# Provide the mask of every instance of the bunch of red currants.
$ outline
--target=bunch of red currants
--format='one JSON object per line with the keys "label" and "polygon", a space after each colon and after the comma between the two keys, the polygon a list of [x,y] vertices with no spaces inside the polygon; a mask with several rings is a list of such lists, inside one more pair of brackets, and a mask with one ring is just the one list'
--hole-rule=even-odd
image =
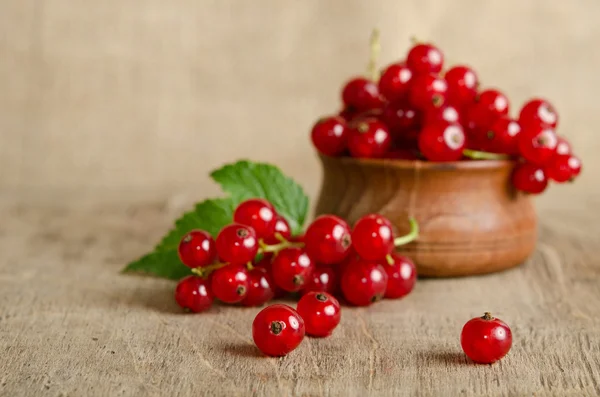
{"label": "bunch of red currants", "polygon": [[554,107],[546,100],[535,97],[524,104],[516,118],[509,115],[509,100],[501,91],[491,88],[481,90],[476,72],[470,66],[458,65],[444,71],[444,57],[440,49],[429,43],[418,43],[409,50],[406,60],[387,66],[379,76],[376,72],[371,78],[357,77],[347,82],[342,91],[343,108],[337,115],[321,118],[312,128],[311,139],[316,148],[322,155],[411,160],[427,160],[437,162],[459,161],[465,159],[513,159],[517,162],[512,177],[513,187],[528,193],[537,194],[545,191],[549,180],[561,183],[574,180],[581,171],[581,161],[573,154],[569,143],[555,132],[558,122],[558,115]]}

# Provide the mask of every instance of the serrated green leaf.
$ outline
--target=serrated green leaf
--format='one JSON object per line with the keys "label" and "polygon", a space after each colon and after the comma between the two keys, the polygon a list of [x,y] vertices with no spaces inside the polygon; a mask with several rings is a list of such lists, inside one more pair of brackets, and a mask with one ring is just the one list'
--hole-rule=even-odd
{"label": "serrated green leaf", "polygon": [[215,237],[221,228],[231,222],[235,205],[231,198],[225,199],[209,199],[197,204],[193,210],[186,213],[175,221],[175,227],[161,241],[152,252],[129,264],[124,268],[122,272],[138,272],[176,280],[190,273],[189,269],[180,262],[177,251],[180,240],[189,231],[195,229],[203,229]]}
{"label": "serrated green leaf", "polygon": [[279,213],[287,219],[294,235],[301,233],[308,209],[308,198],[301,186],[290,178],[283,174],[279,168],[273,165],[262,163],[255,163],[244,160],[223,167],[214,171],[210,175],[222,188],[226,192],[230,194],[233,202],[237,203],[250,198],[263,198],[271,202]]}

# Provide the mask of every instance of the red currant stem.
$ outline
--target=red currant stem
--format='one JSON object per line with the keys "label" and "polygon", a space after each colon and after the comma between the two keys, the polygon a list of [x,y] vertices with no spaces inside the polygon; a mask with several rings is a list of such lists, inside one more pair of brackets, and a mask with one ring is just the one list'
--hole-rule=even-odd
{"label": "red currant stem", "polygon": [[204,278],[206,277],[215,270],[219,269],[228,265],[228,263],[215,263],[208,266],[195,268],[191,269],[192,273]]}
{"label": "red currant stem", "polygon": [[377,68],[377,63],[379,56],[380,50],[381,50],[379,30],[375,28],[372,32],[370,40],[370,56],[367,70],[368,76],[372,81],[377,82],[379,79],[379,72]]}
{"label": "red currant stem", "polygon": [[491,314],[490,312],[485,312],[483,317],[482,318],[482,319],[486,320],[490,321],[488,320],[493,320],[494,318]]}
{"label": "red currant stem", "polygon": [[416,220],[413,217],[409,218],[410,230],[408,234],[394,238],[394,243],[395,247],[407,244],[417,239],[419,234],[419,226]]}
{"label": "red currant stem", "polygon": [[254,269],[254,267],[251,261],[249,261],[246,266],[248,271],[250,271]]}
{"label": "red currant stem", "polygon": [[276,233],[275,231],[274,236],[278,241],[282,242],[287,241],[285,238],[281,233],[277,232]]}
{"label": "red currant stem", "polygon": [[299,242],[292,242],[285,240],[280,243],[272,245],[266,244],[261,238],[259,241],[259,253],[269,253],[271,252],[276,253],[286,248],[303,248],[305,243]]}
{"label": "red currant stem", "polygon": [[390,266],[394,264],[394,260],[392,256],[389,253],[386,257],[386,262],[387,260],[388,265],[390,265]]}
{"label": "red currant stem", "polygon": [[505,160],[510,158],[510,156],[503,154],[493,153],[487,152],[468,149],[464,149],[463,154],[466,157],[477,160]]}

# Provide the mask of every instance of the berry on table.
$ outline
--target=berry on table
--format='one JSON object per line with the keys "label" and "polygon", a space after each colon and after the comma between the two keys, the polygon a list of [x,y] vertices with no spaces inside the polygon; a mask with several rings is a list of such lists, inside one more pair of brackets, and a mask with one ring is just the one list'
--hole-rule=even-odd
{"label": "berry on table", "polygon": [[448,102],[454,106],[461,107],[474,101],[476,96],[479,83],[477,74],[469,66],[458,65],[460,66],[455,66],[448,70],[444,75],[448,85],[448,92],[447,96]]}
{"label": "berry on table", "polygon": [[248,272],[248,291],[241,304],[245,306],[260,306],[274,298],[274,285],[267,269],[260,267],[256,267]]}
{"label": "berry on table", "polygon": [[413,108],[403,102],[389,102],[384,107],[381,119],[389,129],[393,137],[397,139],[402,138],[409,131],[419,129],[421,120],[420,112],[417,111]]}
{"label": "berry on table", "polygon": [[236,265],[228,265],[214,271],[211,275],[211,286],[214,296],[223,302],[232,304],[242,301],[247,295],[249,287],[249,280],[247,271],[244,266]]}
{"label": "berry on table", "polygon": [[321,215],[314,219],[305,232],[304,239],[305,247],[308,254],[315,262],[326,265],[331,265],[341,262],[349,252],[352,243],[350,231],[348,224],[342,219],[333,215]]}
{"label": "berry on table", "polygon": [[352,237],[353,247],[357,254],[363,259],[370,261],[384,260],[394,249],[394,237],[391,222],[386,218],[378,214],[369,214],[360,218],[355,224],[352,231]]}
{"label": "berry on table", "polygon": [[409,294],[413,289],[416,282],[417,276],[416,266],[410,258],[392,252],[391,257],[394,262],[383,265],[388,277],[387,288],[386,286],[385,298],[390,299],[395,299],[403,297]]}
{"label": "berry on table", "polygon": [[391,145],[391,140],[390,133],[386,125],[375,119],[365,119],[352,126],[348,133],[348,148],[352,156],[358,158],[376,158],[383,157],[389,149]]}
{"label": "berry on table", "polygon": [[542,193],[546,188],[548,184],[547,177],[542,167],[529,163],[523,163],[517,165],[513,171],[511,179],[513,185],[516,189],[527,193],[534,194]]}
{"label": "berry on table", "polygon": [[328,267],[317,266],[313,271],[311,276],[307,282],[304,286],[301,291],[302,293],[315,292],[326,292],[332,294],[336,294],[338,287],[338,276],[334,268]]}
{"label": "berry on table", "polygon": [[556,134],[552,128],[542,125],[534,125],[530,124],[523,127],[518,140],[518,148],[521,155],[524,159],[531,163],[539,165],[547,165],[552,159],[554,157],[558,140]]}
{"label": "berry on table", "polygon": [[339,116],[335,116],[321,119],[315,124],[311,132],[311,140],[316,149],[321,153],[328,156],[339,156],[346,150],[347,144],[347,132],[345,120]]}
{"label": "berry on table", "polygon": [[458,160],[462,157],[465,146],[465,135],[463,129],[460,125],[446,122],[438,122],[424,127],[419,136],[419,149],[425,158],[431,161],[445,162]]}
{"label": "berry on table", "polygon": [[489,128],[486,134],[486,140],[483,149],[491,152],[512,155],[518,154],[518,140],[521,129],[519,122],[505,116],[500,116]]}
{"label": "berry on table", "polygon": [[487,364],[493,363],[503,358],[510,350],[512,343],[512,334],[509,326],[500,319],[492,317],[490,313],[485,313],[484,317],[477,317],[470,320],[464,325],[461,334],[461,345],[463,350],[468,357],[476,363]]}
{"label": "berry on table", "polygon": [[341,310],[340,305],[336,298],[325,292],[309,292],[300,299],[297,305],[297,312],[304,319],[306,334],[316,337],[324,337],[329,336],[339,323],[341,319]]}
{"label": "berry on table", "polygon": [[407,97],[410,85],[413,75],[412,71],[407,66],[405,62],[399,62],[401,63],[390,64],[383,72],[379,81],[379,92],[389,101],[397,101],[405,99]]}
{"label": "berry on table", "polygon": [[542,124],[556,129],[558,122],[558,115],[553,105],[544,99],[536,98],[528,101],[522,108],[519,115],[519,122],[524,126],[529,124],[540,125]]}
{"label": "berry on table", "polygon": [[368,306],[384,297],[388,279],[387,274],[383,266],[376,262],[361,260],[356,260],[347,265],[342,273],[341,284],[343,295],[348,302],[356,306]]}
{"label": "berry on table", "polygon": [[283,304],[274,304],[263,309],[258,313],[253,322],[252,327],[252,334],[254,342],[259,349],[265,354],[269,356],[284,356],[296,349],[303,339],[305,335],[305,326],[304,321],[300,315],[292,308]]}
{"label": "berry on table", "polygon": [[175,299],[179,306],[194,313],[198,313],[209,309],[212,304],[214,299],[209,283],[204,279],[194,275],[190,275],[180,280],[177,285],[175,292]]}
{"label": "berry on table", "polygon": [[447,89],[448,87],[445,79],[435,74],[423,74],[415,77],[411,85],[409,96],[410,105],[422,111],[427,111],[431,109],[440,107],[446,103],[447,93]]}
{"label": "berry on table", "polygon": [[258,252],[258,243],[256,234],[253,228],[238,223],[234,223],[224,227],[219,233],[216,240],[216,246],[217,252],[222,261],[232,264],[242,265],[252,261]]}
{"label": "berry on table", "polygon": [[283,249],[277,253],[272,262],[271,271],[274,283],[283,290],[290,292],[295,292],[300,291],[309,280],[315,267],[313,262],[304,249],[290,247]]}
{"label": "berry on table", "polygon": [[362,77],[357,77],[347,82],[343,89],[342,94],[343,103],[348,107],[359,113],[381,107],[382,102],[377,84],[372,81]]}
{"label": "berry on table", "polygon": [[288,241],[291,237],[291,230],[288,222],[283,216],[277,215],[276,220],[274,232],[272,235],[265,238],[264,241],[267,245],[272,245],[281,242],[276,235]]}
{"label": "berry on table", "polygon": [[189,232],[182,238],[178,247],[178,255],[183,264],[191,268],[203,267],[211,264],[215,261],[217,253],[215,246],[215,242],[212,237],[208,232],[201,230],[193,230]]}
{"label": "berry on table", "polygon": [[425,43],[421,43],[412,47],[409,51],[406,62],[409,68],[416,74],[438,73],[442,70],[444,58],[442,53],[438,48],[431,44]]}
{"label": "berry on table", "polygon": [[581,171],[581,161],[576,156],[569,154],[564,155],[556,155],[544,169],[548,178],[560,183],[570,181],[577,177]]}
{"label": "berry on table", "polygon": [[257,238],[264,238],[273,235],[275,227],[277,221],[276,217],[277,215],[275,210],[271,203],[266,200],[258,198],[253,198],[244,201],[238,205],[235,210],[233,218],[234,222],[244,225],[250,226],[255,231]]}

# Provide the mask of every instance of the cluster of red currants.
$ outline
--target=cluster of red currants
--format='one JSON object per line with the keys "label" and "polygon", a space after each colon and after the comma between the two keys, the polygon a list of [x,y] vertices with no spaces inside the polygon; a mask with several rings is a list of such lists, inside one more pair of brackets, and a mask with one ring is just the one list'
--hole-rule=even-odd
{"label": "cluster of red currants", "polygon": [[443,71],[444,57],[440,49],[431,44],[419,43],[410,48],[405,61],[392,64],[385,68],[379,77],[375,74],[372,78],[356,77],[347,82],[342,91],[343,109],[338,115],[321,118],[314,126],[311,133],[312,142],[319,152],[328,156],[350,156],[358,158],[379,158],[413,160],[421,159],[439,162],[466,159],[494,159],[511,158],[517,161],[512,178],[513,185],[521,191],[537,194],[545,190],[550,179],[560,183],[573,180],[581,172],[581,161],[573,154],[569,143],[555,132],[558,122],[558,114],[548,101],[537,98],[529,100],[520,110],[518,118],[511,118],[509,114],[509,100],[501,91],[491,88],[481,90],[476,72],[471,67],[460,65]]}
{"label": "cluster of red currants", "polygon": [[366,306],[385,297],[395,299],[406,295],[413,289],[416,279],[415,264],[408,258],[392,252],[396,246],[408,243],[417,237],[418,225],[411,219],[411,233],[395,238],[391,222],[381,215],[373,214],[365,216],[356,222],[353,229],[341,218],[331,215],[318,216],[309,226],[303,236],[292,237],[289,225],[285,218],[277,214],[271,203],[262,199],[250,199],[239,204],[234,213],[233,223],[223,227],[214,240],[210,234],[201,230],[190,231],[181,240],[178,251],[181,261],[195,273],[181,280],[177,287],[175,297],[180,306],[194,312],[200,312],[209,308],[215,298],[225,303],[249,306],[260,306],[275,297],[281,297],[287,293],[326,292],[333,295],[342,295],[349,303],[359,306]]}

